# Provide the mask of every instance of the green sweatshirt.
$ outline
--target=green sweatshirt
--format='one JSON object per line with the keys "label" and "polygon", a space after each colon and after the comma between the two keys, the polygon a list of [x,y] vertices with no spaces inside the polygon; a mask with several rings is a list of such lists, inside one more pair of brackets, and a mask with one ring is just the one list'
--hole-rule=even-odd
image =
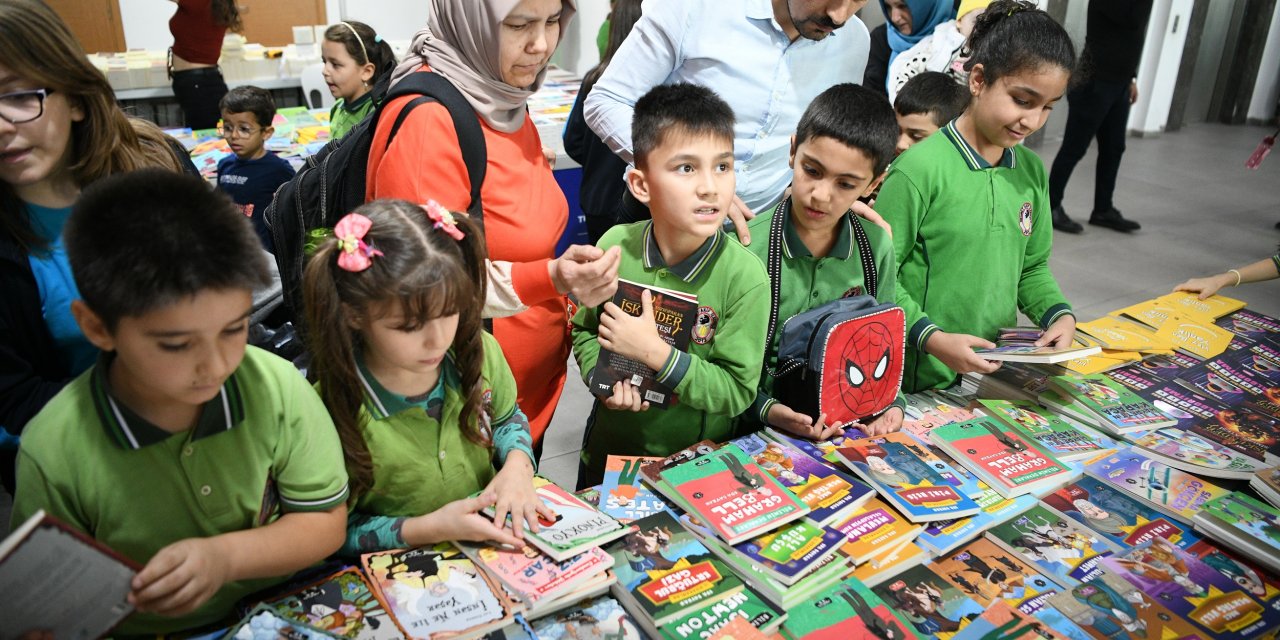
{"label": "green sweatshirt", "polygon": [[[750,409],[743,417],[746,424],[754,426],[767,424],[767,411],[778,401],[771,396],[774,380],[769,371],[776,366],[777,354],[783,324],[791,317],[844,297],[867,294],[866,278],[851,224],[860,224],[867,233],[878,274],[877,302],[895,303],[897,270],[890,237],[882,228],[848,213],[836,227],[836,242],[825,258],[815,258],[797,234],[790,215],[783,223],[783,234],[779,312],[772,343],[767,348],[756,398]],[[750,221],[749,228],[754,242],[746,248],[767,266],[770,228],[777,208]],[[905,399],[900,392],[894,404],[905,408]]]}
{"label": "green sweatshirt", "polygon": [[336,140],[342,138],[357,124],[364,120],[374,109],[376,104],[373,98],[373,92],[369,91],[349,104],[340,99],[332,107],[330,113],[330,140]]}
{"label": "green sweatshirt", "polygon": [[989,165],[962,137],[954,121],[895,160],[877,201],[877,211],[891,224],[898,267],[897,301],[906,313],[908,332],[904,390],[910,392],[950,386],[958,375],[922,349],[934,330],[970,334],[992,340],[1000,327],[1016,326],[1018,310],[1043,328],[1072,311],[1048,267],[1053,234],[1044,165],[1033,152],[1021,146],[1006,150],[997,167]]}
{"label": "green sweatshirt", "polygon": [[[622,252],[619,279],[698,295],[699,312],[695,328],[710,327],[692,340],[687,353],[673,349],[657,380],[674,389],[676,396],[668,409],[639,412],[609,410],[597,399],[587,425],[581,459],[590,471],[601,473],[608,454],[665,456],[703,439],[725,441],[733,435],[733,420],[752,404],[759,379],[769,310],[769,286],[763,264],[744,247],[718,232],[681,264],[665,265],[652,230],[652,220],[610,228],[597,245],[603,249],[620,245]],[[573,318],[573,353],[588,384],[600,350],[597,335],[599,309],[581,307]]]}

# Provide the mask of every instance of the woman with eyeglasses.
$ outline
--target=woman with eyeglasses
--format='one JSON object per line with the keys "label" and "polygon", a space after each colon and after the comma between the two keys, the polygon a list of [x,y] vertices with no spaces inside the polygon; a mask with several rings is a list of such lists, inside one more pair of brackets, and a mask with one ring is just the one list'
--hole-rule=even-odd
{"label": "woman with eyeglasses", "polygon": [[0,478],[11,492],[18,432],[66,382],[92,364],[97,352],[84,338],[69,311],[70,301],[79,298],[61,242],[61,228],[82,188],[100,177],[153,165],[181,171],[179,160],[156,125],[129,118],[116,105],[114,94],[103,74],[93,67],[71,32],[52,10],[37,0],[6,0],[0,4],[0,297],[4,302],[0,306]]}

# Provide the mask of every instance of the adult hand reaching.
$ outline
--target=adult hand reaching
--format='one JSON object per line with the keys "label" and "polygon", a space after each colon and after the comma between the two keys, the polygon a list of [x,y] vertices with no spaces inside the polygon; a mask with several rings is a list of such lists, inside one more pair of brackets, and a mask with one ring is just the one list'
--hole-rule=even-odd
{"label": "adult hand reaching", "polygon": [[572,245],[558,258],[550,262],[548,266],[549,273],[558,291],[573,294],[581,306],[595,307],[611,299],[616,291],[620,258],[620,247],[613,247],[606,251],[587,245]]}

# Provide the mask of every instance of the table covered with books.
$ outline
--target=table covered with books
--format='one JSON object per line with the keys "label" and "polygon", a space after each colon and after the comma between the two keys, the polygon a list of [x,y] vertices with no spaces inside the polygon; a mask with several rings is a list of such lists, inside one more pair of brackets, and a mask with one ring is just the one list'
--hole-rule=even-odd
{"label": "table covered with books", "polygon": [[702,442],[665,459],[609,456],[603,485],[576,494],[540,478],[536,490],[558,515],[519,550],[467,543],[367,554],[354,563],[320,567],[289,585],[243,603],[242,626],[217,632],[239,638],[272,637],[291,626],[290,637],[399,638],[663,638],[668,640],[770,638],[1091,639],[1264,638],[1280,629],[1280,347],[1280,322],[1221,296],[1203,301],[1173,293],[1079,325],[1079,345],[1096,353],[1052,364],[1007,362],[990,376],[967,375],[952,389],[910,394],[902,431],[872,438],[853,428],[826,442],[811,442],[768,429],[724,443]]}

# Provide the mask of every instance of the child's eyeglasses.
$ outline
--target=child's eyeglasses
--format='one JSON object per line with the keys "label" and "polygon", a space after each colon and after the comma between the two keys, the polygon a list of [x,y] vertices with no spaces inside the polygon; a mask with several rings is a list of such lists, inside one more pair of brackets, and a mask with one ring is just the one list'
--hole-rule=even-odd
{"label": "child's eyeglasses", "polygon": [[235,127],[230,128],[226,127],[219,127],[218,130],[219,135],[225,138],[247,138],[261,131],[261,128]]}
{"label": "child's eyeglasses", "polygon": [[45,98],[55,91],[52,89],[36,89],[0,94],[0,118],[14,125],[30,122],[39,118],[43,115]]}

